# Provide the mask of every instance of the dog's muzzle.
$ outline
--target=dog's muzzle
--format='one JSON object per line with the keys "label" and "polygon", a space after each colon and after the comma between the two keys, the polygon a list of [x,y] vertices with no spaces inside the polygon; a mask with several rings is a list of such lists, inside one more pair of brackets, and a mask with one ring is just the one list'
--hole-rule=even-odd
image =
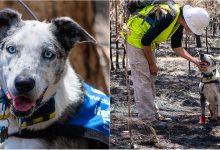
{"label": "dog's muzzle", "polygon": [[200,65],[203,65],[207,67],[210,66],[210,62],[206,61],[205,56],[204,54],[200,54],[199,57],[201,61]]}
{"label": "dog's muzzle", "polygon": [[45,93],[46,93],[47,89],[46,87],[45,89],[41,95],[37,100],[34,100],[24,96],[11,96],[11,94],[9,94],[9,98],[8,96],[9,102],[11,107],[10,108],[11,113],[17,117],[27,117],[31,115],[40,105],[41,107],[41,103]]}

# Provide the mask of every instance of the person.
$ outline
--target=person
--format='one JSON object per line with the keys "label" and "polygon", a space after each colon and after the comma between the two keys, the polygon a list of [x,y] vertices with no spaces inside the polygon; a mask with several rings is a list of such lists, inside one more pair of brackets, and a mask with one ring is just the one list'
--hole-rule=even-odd
{"label": "person", "polygon": [[158,68],[156,64],[155,54],[154,50],[158,44],[165,41],[171,37],[171,47],[174,52],[178,55],[188,60],[196,65],[200,71],[207,70],[205,66],[201,64],[199,59],[190,55],[182,46],[183,29],[187,32],[192,32],[197,35],[201,35],[203,33],[203,29],[209,25],[209,21],[210,17],[205,9],[197,7],[191,7],[190,5],[186,5],[182,7],[174,2],[172,6],[165,4],[154,5],[150,5],[143,8],[136,14],[130,16],[127,23],[129,30],[128,32],[122,31],[123,38],[126,38],[127,50],[129,62],[130,66],[134,89],[134,95],[139,119],[150,121],[154,126],[163,127],[168,125],[161,117],[159,113],[157,105],[155,103],[156,90],[155,89],[155,83],[157,76],[158,72]]}

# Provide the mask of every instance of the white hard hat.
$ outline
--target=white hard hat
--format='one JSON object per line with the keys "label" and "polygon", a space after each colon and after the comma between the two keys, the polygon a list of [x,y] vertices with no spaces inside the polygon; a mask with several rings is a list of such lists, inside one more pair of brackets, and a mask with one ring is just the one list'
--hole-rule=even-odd
{"label": "white hard hat", "polygon": [[185,5],[183,8],[183,15],[185,20],[187,24],[191,30],[191,31],[197,35],[202,35],[202,33],[203,29],[207,27],[209,24],[209,19],[210,21],[209,15],[205,9],[197,7],[192,7],[189,5]]}

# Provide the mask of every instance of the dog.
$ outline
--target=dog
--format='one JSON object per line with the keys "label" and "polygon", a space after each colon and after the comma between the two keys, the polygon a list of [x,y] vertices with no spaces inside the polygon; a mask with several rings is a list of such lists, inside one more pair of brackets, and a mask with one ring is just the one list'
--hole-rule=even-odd
{"label": "dog", "polygon": [[205,124],[206,122],[205,113],[206,99],[208,103],[208,108],[210,112],[210,121],[213,121],[219,124],[220,122],[220,77],[216,62],[213,56],[212,55],[204,54],[200,54],[200,57],[201,63],[207,67],[207,71],[206,72],[202,72],[202,77],[201,81],[199,85],[200,97],[201,107],[201,111],[200,124]]}
{"label": "dog", "polygon": [[[2,144],[0,144],[1,149],[17,148],[26,149],[33,148],[37,149],[50,148],[108,148],[109,128],[109,101],[108,97],[99,91],[91,87],[80,79],[68,61],[68,55],[71,48],[78,42],[89,42],[96,43],[95,39],[78,24],[69,17],[62,17],[56,18],[48,22],[43,22],[32,20],[21,20],[21,14],[14,10],[10,9],[0,10],[0,81],[2,93],[0,104],[1,112],[0,119],[0,137]],[[101,101],[98,101],[98,95],[101,96]]]}

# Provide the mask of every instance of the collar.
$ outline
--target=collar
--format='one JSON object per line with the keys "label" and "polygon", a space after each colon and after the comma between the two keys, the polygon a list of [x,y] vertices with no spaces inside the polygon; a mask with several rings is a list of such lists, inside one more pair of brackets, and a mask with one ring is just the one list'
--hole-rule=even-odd
{"label": "collar", "polygon": [[50,99],[50,100],[45,103],[43,103],[41,107],[40,107],[35,111],[34,112],[30,117],[22,118],[17,118],[16,116],[16,120],[20,127],[25,127],[29,126],[42,122],[49,120],[55,117],[55,102],[54,97],[53,95]]}
{"label": "collar", "polygon": [[220,82],[217,78],[216,80],[212,80],[207,82],[203,82],[201,81],[202,84],[199,85],[200,90],[199,93],[202,94],[204,89],[204,85],[207,84],[212,84],[212,83],[216,84],[220,84]]}
{"label": "collar", "polygon": [[[39,106],[37,110],[29,117],[23,118],[17,118],[16,116],[16,120],[19,125],[19,132],[17,132],[18,135],[21,131],[21,127],[25,127],[30,126],[34,124],[46,121],[51,119],[55,117],[55,103],[54,96],[52,96],[52,98],[48,101],[42,104],[41,105],[43,106]],[[10,109],[9,111],[10,106],[7,94],[2,90],[0,99],[0,103],[2,103],[2,111],[0,111],[4,113],[0,114],[0,120],[7,120],[9,125],[5,126],[0,125],[0,143],[4,142],[8,137],[8,128],[10,124],[9,123],[8,119],[10,116]]]}
{"label": "collar", "polygon": [[207,73],[202,73],[202,81],[203,83],[210,82],[216,74],[217,73],[217,69],[216,68],[211,71],[213,72]]}
{"label": "collar", "polygon": [[212,83],[219,84],[220,82],[219,80],[212,80],[208,82],[201,82],[204,84],[211,84]]}
{"label": "collar", "polygon": [[[22,118],[16,117],[15,116],[17,123],[18,123],[20,127],[25,127],[30,126],[34,124],[46,121],[51,119],[55,117],[55,105],[54,94],[47,102],[37,105],[36,109],[31,116]],[[0,98],[0,103],[2,103],[2,107],[0,116],[0,120],[7,120],[10,116],[10,102],[9,104],[10,95],[5,89],[1,89]]]}

